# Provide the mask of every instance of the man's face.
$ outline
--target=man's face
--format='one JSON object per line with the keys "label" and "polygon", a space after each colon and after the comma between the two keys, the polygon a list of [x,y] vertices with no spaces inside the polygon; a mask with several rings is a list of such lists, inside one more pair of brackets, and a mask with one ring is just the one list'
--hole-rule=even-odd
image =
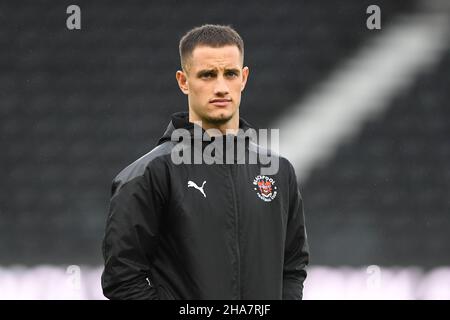
{"label": "man's face", "polygon": [[241,99],[241,92],[244,90],[249,71],[247,67],[243,68],[243,63],[241,54],[237,46],[229,46],[217,48],[206,46],[199,46],[194,49],[191,56],[187,60],[184,71],[178,71],[176,77],[181,90],[184,94],[188,95],[189,109],[192,119],[198,121],[206,122],[207,125],[217,126],[225,124],[233,119],[237,119],[239,114],[238,111]]}

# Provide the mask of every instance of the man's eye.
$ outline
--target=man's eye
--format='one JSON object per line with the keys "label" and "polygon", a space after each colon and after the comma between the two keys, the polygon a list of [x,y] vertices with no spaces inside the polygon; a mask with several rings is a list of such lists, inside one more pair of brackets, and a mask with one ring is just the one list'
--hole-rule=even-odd
{"label": "man's eye", "polygon": [[202,74],[201,77],[204,78],[212,78],[214,75],[211,73],[204,73],[206,74]]}
{"label": "man's eye", "polygon": [[230,72],[226,73],[226,76],[229,77],[236,77],[237,75],[237,73],[233,72]]}

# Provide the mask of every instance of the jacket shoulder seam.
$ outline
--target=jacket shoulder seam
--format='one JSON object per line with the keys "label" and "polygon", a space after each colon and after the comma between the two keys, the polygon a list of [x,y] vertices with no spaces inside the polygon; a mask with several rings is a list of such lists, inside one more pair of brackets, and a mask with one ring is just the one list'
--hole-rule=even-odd
{"label": "jacket shoulder seam", "polygon": [[167,141],[151,150],[151,151],[144,155],[139,158],[123,169],[113,180],[113,184],[123,185],[143,175],[147,167],[154,161],[171,153],[173,146],[172,141]]}

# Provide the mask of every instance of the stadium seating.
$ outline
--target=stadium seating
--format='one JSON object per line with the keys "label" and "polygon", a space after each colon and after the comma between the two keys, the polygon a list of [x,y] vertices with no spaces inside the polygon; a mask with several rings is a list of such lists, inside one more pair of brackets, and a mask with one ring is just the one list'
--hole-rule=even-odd
{"label": "stadium seating", "polygon": [[[65,25],[65,3],[23,1],[0,4],[0,116],[1,150],[0,165],[4,172],[0,181],[0,264],[76,263],[97,265],[102,262],[100,246],[107,212],[111,179],[125,166],[152,148],[165,128],[171,113],[187,109],[187,102],[175,83],[175,71],[179,68],[178,41],[189,28],[206,23],[231,24],[242,34],[246,45],[246,64],[252,69],[241,107],[241,115],[257,127],[268,127],[276,117],[290,111],[290,106],[329,74],[336,66],[376,32],[365,29],[367,1],[330,1],[320,5],[310,1],[288,0],[279,6],[273,1],[210,2],[170,0],[158,3],[135,1],[116,3],[101,1],[77,1],[82,13],[82,30],[69,32]],[[450,257],[432,255],[450,243],[447,235],[438,227],[447,223],[450,172],[447,160],[450,153],[447,141],[450,115],[447,109],[450,62],[447,58],[441,66],[399,97],[386,115],[367,126],[362,135],[341,149],[336,158],[313,174],[310,181],[302,181],[314,262],[333,264],[365,264],[369,256],[400,264],[436,261],[449,262]],[[387,27],[395,16],[415,9],[412,1],[393,2],[379,1],[383,8],[383,26]],[[400,249],[405,241],[416,241],[407,253]]]}
{"label": "stadium seating", "polygon": [[450,256],[441,253],[449,251],[450,203],[448,197],[450,189],[450,167],[448,162],[450,154],[450,111],[448,107],[450,80],[450,51],[446,51],[440,63],[421,76],[414,86],[398,96],[385,114],[368,124],[360,135],[339,150],[335,158],[324,166],[316,169],[309,180],[303,185],[311,239],[311,247],[317,258],[315,262],[319,264],[333,264],[337,261],[353,265],[376,263],[383,265],[417,265],[427,267],[450,264]]}

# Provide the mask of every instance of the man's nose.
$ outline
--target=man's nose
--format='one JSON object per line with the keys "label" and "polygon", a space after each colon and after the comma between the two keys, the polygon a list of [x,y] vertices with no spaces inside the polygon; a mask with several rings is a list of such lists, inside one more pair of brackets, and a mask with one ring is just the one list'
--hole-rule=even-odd
{"label": "man's nose", "polygon": [[217,79],[214,91],[214,94],[219,96],[223,96],[228,94],[229,92],[228,86],[224,78],[219,76]]}

